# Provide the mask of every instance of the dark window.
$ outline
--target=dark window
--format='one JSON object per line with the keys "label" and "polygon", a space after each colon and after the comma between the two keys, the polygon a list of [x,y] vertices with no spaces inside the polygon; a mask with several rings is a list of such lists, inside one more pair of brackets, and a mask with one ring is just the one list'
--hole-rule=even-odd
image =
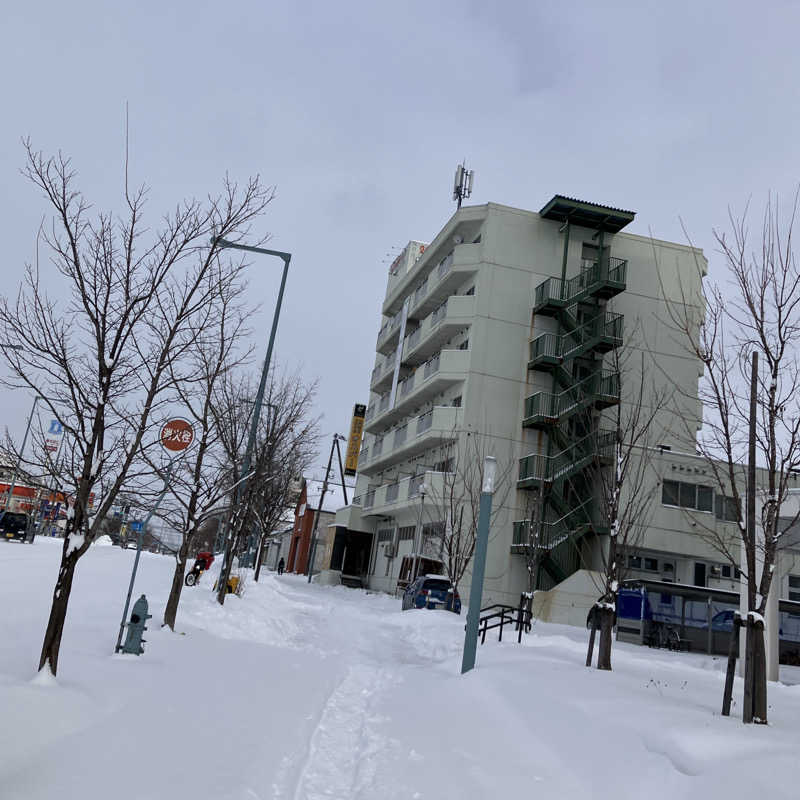
{"label": "dark window", "polygon": [[713,512],[713,500],[714,494],[712,488],[707,486],[697,486],[697,510],[709,512]]}
{"label": "dark window", "polygon": [[473,284],[465,293],[466,296],[471,296],[475,294],[475,288]]}
{"label": "dark window", "polygon": [[642,561],[641,557],[637,556],[628,556],[628,564],[629,568],[640,569]]}
{"label": "dark window", "polygon": [[732,576],[732,567],[729,565],[721,565],[721,577],[730,579]]}
{"label": "dark window", "polygon": [[482,235],[480,233],[473,241],[473,243],[480,243]]}
{"label": "dark window", "polygon": [[399,528],[398,539],[400,541],[413,540],[416,528],[412,525],[413,526],[405,526]]}
{"label": "dark window", "polygon": [[674,573],[674,563],[664,562],[662,566],[662,571],[670,573]]}
{"label": "dark window", "polygon": [[423,588],[430,591],[448,591],[450,588],[450,581],[445,579],[426,579],[423,584]]}
{"label": "dark window", "polygon": [[688,508],[692,509],[696,508],[696,484],[680,483],[680,500],[679,505],[684,508]]}
{"label": "dark window", "polygon": [[462,396],[458,396],[452,399],[452,406],[455,407],[461,407],[462,401]]}
{"label": "dark window", "polygon": [[662,593],[660,596],[660,604],[665,605],[672,605],[673,601],[673,595],[669,594]]}
{"label": "dark window", "polygon": [[662,487],[662,503],[666,505],[679,506],[679,482],[664,480]]}
{"label": "dark window", "polygon": [[459,351],[460,350],[468,350],[469,346],[469,340],[467,339],[458,346]]}
{"label": "dark window", "polygon": [[658,571],[658,560],[654,558],[649,558],[645,557],[644,560],[644,570]]}
{"label": "dark window", "polygon": [[715,495],[715,512],[716,518],[723,521],[735,522],[739,519],[738,512],[738,507],[735,498],[719,495]]}
{"label": "dark window", "polygon": [[378,530],[377,535],[377,540],[379,544],[384,542],[391,541],[393,537],[393,528],[387,528]]}

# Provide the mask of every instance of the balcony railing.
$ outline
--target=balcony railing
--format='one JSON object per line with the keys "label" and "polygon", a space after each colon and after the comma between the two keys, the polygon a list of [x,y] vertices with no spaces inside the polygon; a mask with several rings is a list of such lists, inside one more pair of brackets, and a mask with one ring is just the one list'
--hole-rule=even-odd
{"label": "balcony railing", "polygon": [[446,314],[447,310],[447,300],[446,300],[434,310],[430,316],[431,318],[431,327],[436,326],[443,319]]}
{"label": "balcony railing", "polygon": [[407,438],[407,425],[405,425],[397,429],[396,429],[394,437],[394,447],[395,449],[399,447],[404,444]]}
{"label": "balcony railing", "polygon": [[411,478],[409,482],[408,493],[408,497],[411,498],[416,496],[420,494],[420,490],[424,483],[424,475],[419,475]]}
{"label": "balcony railing", "polygon": [[441,260],[437,268],[437,274],[440,279],[451,270],[453,263],[453,252],[450,252],[445,258]]}
{"label": "balcony railing", "polygon": [[424,377],[426,379],[438,371],[440,366],[440,354],[437,355],[424,364]]}
{"label": "balcony railing", "polygon": [[532,361],[545,357],[553,359],[567,360],[575,357],[588,347],[601,342],[616,346],[622,345],[624,319],[623,315],[605,312],[600,314],[570,333],[562,336],[558,336],[550,333],[542,334],[530,342],[530,360]]}
{"label": "balcony railing", "polygon": [[368,446],[363,446],[359,453],[359,463],[364,464],[368,460],[369,456],[369,450]]}
{"label": "balcony railing", "polygon": [[607,399],[619,399],[620,383],[620,376],[618,372],[604,372],[603,373],[590,375],[563,392],[556,394],[545,392],[538,392],[525,399],[525,418],[542,417],[555,421],[593,402],[597,395]]}
{"label": "balcony railing", "polygon": [[385,499],[387,503],[393,502],[397,500],[399,492],[399,483],[394,483],[387,486],[385,494]]}
{"label": "balcony railing", "polygon": [[380,455],[381,455],[383,447],[383,437],[379,438],[376,438],[374,442],[372,451],[373,459]]}
{"label": "balcony railing", "polygon": [[388,392],[382,396],[381,396],[379,404],[379,412],[385,411],[389,405],[390,395]]}
{"label": "balcony railing", "polygon": [[519,481],[529,480],[542,481],[548,483],[560,480],[584,468],[598,456],[610,454],[617,434],[612,431],[597,431],[589,434],[555,455],[533,454],[520,459]]}
{"label": "balcony railing", "polygon": [[363,508],[367,509],[373,507],[375,498],[375,489],[373,488],[367,491],[364,498]]}
{"label": "balcony railing", "polygon": [[535,306],[540,307],[550,302],[556,302],[560,305],[570,304],[583,295],[588,295],[605,284],[612,284],[617,286],[617,290],[625,284],[627,267],[627,261],[619,258],[608,258],[601,261],[581,260],[582,269],[579,274],[567,280],[563,280],[556,278],[548,278],[537,287],[535,293]]}
{"label": "balcony railing", "polygon": [[413,298],[412,305],[416,305],[424,297],[427,292],[428,284],[428,279],[426,278],[417,288],[414,293]]}
{"label": "balcony railing", "polygon": [[414,385],[414,375],[413,373],[399,383],[399,393],[401,397],[405,396],[413,389]]}
{"label": "balcony railing", "polygon": [[431,428],[433,421],[433,410],[431,410],[420,416],[417,421],[417,426],[416,430],[418,436]]}
{"label": "balcony railing", "polygon": [[421,333],[421,326],[413,331],[406,339],[406,348],[410,349],[416,346],[420,339]]}

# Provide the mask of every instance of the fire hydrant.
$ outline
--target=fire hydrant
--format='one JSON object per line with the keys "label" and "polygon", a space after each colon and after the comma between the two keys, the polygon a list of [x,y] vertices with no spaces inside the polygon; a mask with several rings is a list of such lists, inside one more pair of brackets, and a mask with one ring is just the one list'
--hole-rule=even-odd
{"label": "fire hydrant", "polygon": [[127,632],[126,639],[122,647],[122,652],[126,653],[139,655],[144,653],[144,649],[143,644],[147,641],[142,638],[144,631],[148,629],[145,624],[146,620],[150,619],[153,615],[148,614],[148,604],[144,593],[136,602],[133,607],[130,621],[127,625]]}

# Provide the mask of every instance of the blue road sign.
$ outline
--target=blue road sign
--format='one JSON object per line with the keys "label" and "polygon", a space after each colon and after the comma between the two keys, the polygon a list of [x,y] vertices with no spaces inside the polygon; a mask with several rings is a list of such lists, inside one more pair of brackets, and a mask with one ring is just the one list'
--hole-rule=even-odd
{"label": "blue road sign", "polygon": [[144,526],[143,521],[136,520],[130,523],[130,528],[132,531],[137,533],[142,531]]}
{"label": "blue road sign", "polygon": [[50,422],[50,426],[48,432],[49,434],[60,435],[63,433],[63,428],[61,424],[58,420],[52,419]]}

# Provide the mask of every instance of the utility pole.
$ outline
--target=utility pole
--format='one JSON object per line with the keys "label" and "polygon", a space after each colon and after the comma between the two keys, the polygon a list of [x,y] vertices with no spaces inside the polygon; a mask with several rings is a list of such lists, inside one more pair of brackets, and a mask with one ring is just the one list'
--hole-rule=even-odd
{"label": "utility pole", "polygon": [[[324,498],[327,490],[334,451],[335,448],[339,454],[339,459],[341,464],[341,454],[339,450],[338,440],[346,438],[336,433],[334,433],[328,462],[325,475],[312,530],[307,570],[308,576],[308,584],[312,580],[317,540],[316,536],[319,520],[323,505]],[[341,482],[344,484],[343,477]]]}

